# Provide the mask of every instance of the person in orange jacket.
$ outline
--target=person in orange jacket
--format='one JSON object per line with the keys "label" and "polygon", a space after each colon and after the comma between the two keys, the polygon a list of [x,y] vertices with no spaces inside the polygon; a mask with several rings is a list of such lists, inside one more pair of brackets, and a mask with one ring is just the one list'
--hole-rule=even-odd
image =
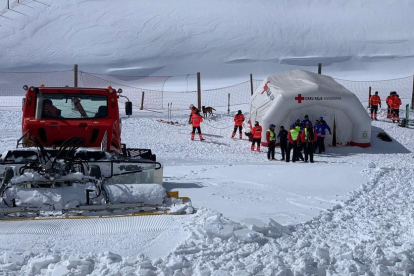
{"label": "person in orange jacket", "polygon": [[394,96],[394,92],[390,92],[390,95],[386,98],[387,110],[387,118],[392,118],[392,114],[391,103],[392,97]]}
{"label": "person in orange jacket", "polygon": [[196,112],[198,109],[199,108],[195,107],[192,103],[190,106],[190,113],[189,120],[189,124],[192,124],[192,117]]}
{"label": "person in orange jacket", "polygon": [[195,131],[197,130],[199,135],[200,141],[201,141],[205,140],[202,135],[200,126],[203,121],[203,119],[201,115],[200,114],[200,110],[199,112],[198,108],[192,116],[191,119],[192,127],[193,125],[191,136],[191,140],[194,140],[195,135]]}
{"label": "person in orange jacket", "polygon": [[245,119],[244,115],[243,115],[241,110],[238,110],[238,112],[234,117],[235,127],[234,125],[234,130],[232,134],[232,137],[233,139],[236,134],[237,129],[239,129],[239,136],[241,140],[242,138],[242,126]]}
{"label": "person in orange jacket", "polygon": [[302,130],[301,137],[301,141],[303,145],[305,154],[305,161],[303,162],[308,162],[308,157],[309,155],[310,162],[314,164],[313,156],[314,158],[314,152],[313,145],[317,140],[317,133],[316,131],[308,121],[304,130]]}
{"label": "person in orange jacket", "polygon": [[399,109],[402,103],[400,98],[398,94],[394,94],[396,95],[391,99],[392,119],[393,124],[395,121],[400,122],[399,111]]}
{"label": "person in orange jacket", "polygon": [[378,94],[378,91],[376,91],[374,95],[371,96],[369,100],[371,109],[370,114],[371,120],[379,120],[377,119],[378,105],[381,109],[381,99]]}
{"label": "person in orange jacket", "polygon": [[262,131],[262,127],[260,126],[258,120],[257,122],[256,120],[255,125],[252,130],[253,140],[251,147],[251,150],[254,151],[255,149],[255,143],[257,143],[257,151],[260,152],[261,141]]}

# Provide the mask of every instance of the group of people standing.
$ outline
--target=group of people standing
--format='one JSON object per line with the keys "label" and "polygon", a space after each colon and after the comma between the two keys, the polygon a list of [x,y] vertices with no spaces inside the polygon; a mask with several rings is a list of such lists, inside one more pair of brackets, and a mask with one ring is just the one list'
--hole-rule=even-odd
{"label": "group of people standing", "polygon": [[[386,98],[387,108],[387,118],[393,119],[392,120],[392,122],[400,122],[399,111],[400,107],[402,104],[401,100],[398,95],[396,91],[392,91],[388,97]],[[370,114],[371,120],[378,120],[377,117],[378,109],[381,108],[381,99],[379,95],[377,90],[374,95],[371,96],[369,100],[370,108]]]}
{"label": "group of people standing", "polygon": [[[300,161],[308,162],[308,159],[312,164],[314,161],[314,153],[318,152],[320,153],[325,152],[324,138],[325,139],[327,131],[331,134],[331,130],[322,116],[312,125],[307,114],[302,122],[298,118],[290,127],[289,131],[285,130],[284,126],[280,126],[279,132],[276,136],[275,129],[275,125],[271,124],[266,134],[266,138],[268,146],[268,152],[267,156],[269,161],[276,160],[275,156],[276,138],[279,138],[279,143],[282,157],[281,161],[291,162],[291,151],[292,153],[292,162]],[[252,145],[252,150],[254,150],[254,141]],[[259,126],[258,121],[254,125]],[[302,151],[304,151],[304,157]]]}
{"label": "group of people standing", "polygon": [[[291,162],[301,161],[314,163],[314,153],[320,153],[325,152],[325,146],[324,142],[327,132],[331,135],[331,130],[322,116],[312,124],[307,114],[301,122],[298,118],[290,127],[290,130],[285,130],[284,126],[281,126],[277,136],[275,130],[276,126],[272,123],[266,133],[266,137],[268,148],[267,157],[269,161],[276,160],[275,155],[276,141],[278,138],[282,156],[281,161]],[[190,106],[191,112],[189,122],[192,125],[191,140],[194,140],[195,132],[198,132],[200,140],[204,140],[201,131],[200,125],[203,121],[203,117],[200,115],[200,111],[194,106]],[[250,137],[252,142],[251,147],[251,151],[261,151],[261,141],[263,129],[257,120],[251,130]],[[239,138],[242,139],[242,129],[245,118],[240,109],[234,117],[234,127],[231,138],[235,138],[238,130]],[[302,153],[304,151],[304,157]],[[292,151],[292,160],[291,158]]]}
{"label": "group of people standing", "polygon": [[[318,151],[320,153],[325,152],[325,138],[328,131],[331,135],[331,129],[322,117],[315,121],[315,125],[313,125],[307,114],[302,122],[298,118],[290,127],[289,131],[285,130],[285,126],[280,126],[279,134],[278,132],[277,136],[275,130],[276,126],[272,123],[266,133],[266,141],[269,149],[267,153],[267,157],[269,161],[276,160],[275,155],[276,139],[279,139],[279,144],[282,156],[281,162],[282,161],[290,162],[290,155],[292,151],[292,163],[300,160],[313,163],[313,154]],[[257,143],[257,151],[260,151],[260,147],[262,134],[262,128],[257,120],[251,132],[253,140],[252,141],[251,150],[254,151]],[[302,150],[306,154],[303,158]]]}
{"label": "group of people standing", "polygon": [[397,121],[398,122],[400,122],[399,111],[400,107],[402,104],[402,102],[398,95],[396,91],[392,91],[386,100],[387,106],[387,118],[391,118],[393,123]]}

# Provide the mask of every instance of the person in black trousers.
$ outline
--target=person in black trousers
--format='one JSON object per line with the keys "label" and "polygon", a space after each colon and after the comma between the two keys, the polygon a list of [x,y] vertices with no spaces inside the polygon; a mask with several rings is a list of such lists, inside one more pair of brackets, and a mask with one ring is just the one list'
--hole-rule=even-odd
{"label": "person in black trousers", "polygon": [[272,123],[269,127],[269,129],[266,134],[266,138],[268,146],[268,154],[267,152],[268,160],[271,161],[276,160],[275,157],[275,150],[276,140],[275,129],[275,125],[273,124]]}
{"label": "person in black trousers", "polygon": [[302,130],[301,136],[301,140],[304,147],[305,157],[305,162],[308,162],[308,156],[310,159],[311,164],[315,161],[313,160],[314,154],[313,145],[314,143],[317,139],[317,135],[316,131],[312,126],[310,123],[306,123],[306,128]]}
{"label": "person in black trousers", "polygon": [[282,157],[281,161],[284,161],[285,159],[285,155],[287,150],[288,142],[287,143],[288,137],[288,131],[284,129],[284,126],[281,126],[280,129],[279,134],[278,132],[277,138],[279,139],[280,143],[280,145]]}

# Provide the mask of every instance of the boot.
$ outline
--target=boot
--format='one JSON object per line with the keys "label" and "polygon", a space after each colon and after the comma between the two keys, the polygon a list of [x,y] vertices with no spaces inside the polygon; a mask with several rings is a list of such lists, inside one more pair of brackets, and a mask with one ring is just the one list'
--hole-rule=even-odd
{"label": "boot", "polygon": [[201,142],[202,141],[205,140],[202,135],[203,134],[199,134],[199,138]]}
{"label": "boot", "polygon": [[260,149],[260,145],[258,145],[257,149],[257,153],[258,152],[262,151]]}
{"label": "boot", "polygon": [[242,133],[240,133],[240,139],[242,139]]}
{"label": "boot", "polygon": [[195,135],[195,133],[192,133],[191,135],[191,139],[193,142]]}
{"label": "boot", "polygon": [[255,150],[255,146],[253,144],[251,147],[251,151],[254,151]]}
{"label": "boot", "polygon": [[232,135],[231,139],[232,138],[234,138],[236,134],[236,132],[233,132]]}

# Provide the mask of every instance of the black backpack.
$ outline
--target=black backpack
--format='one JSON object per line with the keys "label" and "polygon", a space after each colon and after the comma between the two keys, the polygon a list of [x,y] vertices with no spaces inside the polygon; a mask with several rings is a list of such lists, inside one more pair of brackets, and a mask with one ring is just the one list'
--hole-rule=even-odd
{"label": "black backpack", "polygon": [[307,132],[307,142],[313,142],[315,137],[314,136],[314,132],[313,128],[310,128]]}

